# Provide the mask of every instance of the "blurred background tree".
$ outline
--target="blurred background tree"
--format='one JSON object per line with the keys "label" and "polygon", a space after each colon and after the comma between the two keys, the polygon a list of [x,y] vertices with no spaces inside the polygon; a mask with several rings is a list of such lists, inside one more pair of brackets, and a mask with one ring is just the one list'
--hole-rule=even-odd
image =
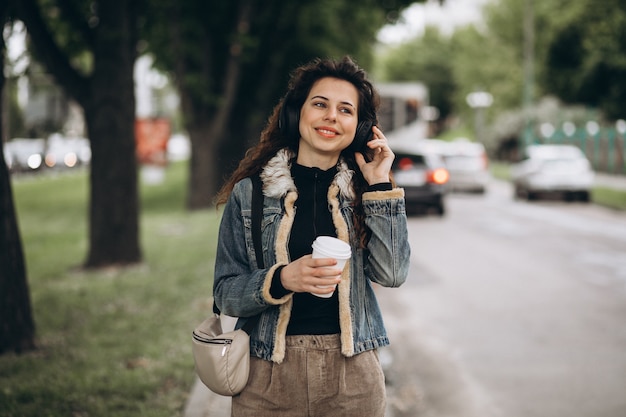
{"label": "blurred background tree", "polygon": [[89,226],[89,251],[84,266],[90,268],[139,263],[142,258],[139,242],[137,165],[135,157],[135,138],[134,133],[135,107],[133,71],[136,57],[138,2],[127,0],[109,2],[58,0],[12,0],[16,16],[26,24],[33,53],[68,95],[82,107],[92,151],[90,183]]}
{"label": "blurred background tree", "polygon": [[561,98],[565,103],[581,103],[600,109],[608,119],[614,120],[625,117],[626,95],[626,2],[618,0],[607,0],[599,3],[591,0],[587,0],[576,4],[556,2],[550,12],[555,16],[554,31],[547,44],[544,61],[544,75],[541,80],[542,87],[547,93],[551,93]]}
{"label": "blurred background tree", "polygon": [[[13,200],[13,196],[9,174],[4,157],[0,161],[0,354],[7,352],[21,352],[33,349],[34,345],[35,328],[30,299],[23,248]],[[0,21],[3,27],[11,27],[11,21],[8,11],[8,4],[2,3],[0,7]],[[0,36],[0,69],[5,68],[6,46],[4,36]],[[5,122],[4,118],[7,113],[3,111],[3,104],[4,100],[0,100],[0,132],[4,130]],[[4,97],[3,92],[6,84],[5,72],[0,70],[0,97]]]}
{"label": "blurred background tree", "polygon": [[[527,91],[533,99],[530,111],[532,120],[550,121],[557,126],[569,117],[572,122],[583,122],[591,117],[609,122],[626,118],[626,3],[612,0],[600,4],[591,0],[563,1],[495,0],[487,3],[483,10],[483,22],[458,28],[449,36],[441,35],[432,27],[416,38],[387,48],[378,58],[379,77],[385,81],[425,80],[431,95],[431,104],[444,109],[440,123],[445,129],[459,131],[471,124],[472,110],[466,103],[467,93],[479,90],[488,91],[494,98],[493,104],[488,110],[491,126],[484,140],[493,151],[512,140],[517,141],[525,125],[524,95]],[[530,9],[534,17],[533,34],[534,63],[533,82],[529,84],[524,73],[524,17]],[[444,84],[432,78],[442,79],[427,68],[437,68],[440,74],[450,75]]]}
{"label": "blurred background tree", "polygon": [[449,118],[452,114],[457,86],[453,72],[453,63],[456,58],[453,44],[442,34],[438,28],[433,26],[425,28],[423,36],[409,41],[390,51],[384,60],[381,73],[379,77],[381,81],[420,81],[429,87],[429,104],[439,109],[439,118],[436,122],[437,126],[433,133],[437,134],[445,128],[443,122]]}
{"label": "blurred background tree", "polygon": [[[483,139],[493,150],[520,134],[520,121],[525,120],[524,93],[534,97],[534,118],[540,117],[540,104],[547,96],[560,110],[549,114],[584,114],[567,107],[596,109],[587,113],[610,119],[623,118],[625,37],[626,6],[617,0],[610,0],[599,6],[591,0],[564,1],[496,0],[486,3],[482,24],[458,28],[451,34],[443,34],[434,27],[426,29],[423,35],[386,50],[375,44],[377,33],[384,24],[394,22],[412,1],[369,0],[356,3],[345,0],[305,0],[300,2],[247,0],[219,2],[160,0],[112,4],[88,0],[10,0],[19,16],[27,23],[31,49],[64,90],[83,106],[93,153],[90,211],[90,247],[85,265],[90,267],[137,262],[142,259],[138,241],[137,168],[134,153],[132,66],[137,54],[151,54],[177,87],[185,132],[189,135],[192,149],[186,205],[192,209],[209,207],[217,190],[250,144],[254,142],[277,101],[284,92],[290,70],[316,56],[338,57],[349,53],[379,81],[420,81],[428,86],[431,102],[440,112],[435,134],[467,128],[473,115],[465,99],[470,92],[484,89],[493,95],[494,101],[487,114],[491,127]],[[524,72],[524,30],[522,17],[531,5],[534,17],[534,82],[530,86]]]}
{"label": "blurred background tree", "polygon": [[[158,0],[147,2],[124,0],[109,2],[86,0],[11,0],[2,3],[3,22],[19,19],[25,23],[28,33],[27,46],[35,64],[41,63],[56,82],[83,110],[91,150],[89,216],[89,249],[83,267],[101,268],[138,263],[142,260],[139,238],[139,205],[135,135],[134,66],[138,53],[151,52],[156,58],[157,65],[169,73],[180,90],[184,123],[193,144],[187,207],[194,209],[208,207],[223,178],[258,134],[276,101],[284,92],[290,69],[316,56],[340,56],[351,53],[364,67],[372,61],[371,47],[381,26],[392,21],[410,1],[369,0],[353,4],[348,1],[301,2],[244,0],[225,2]],[[2,261],[0,326],[3,330],[0,351],[33,348],[34,333],[20,238],[14,211],[8,172],[4,160],[0,171],[1,235]]]}
{"label": "blurred background tree", "polygon": [[214,4],[199,0],[161,0],[151,2],[146,15],[145,35],[148,51],[154,54],[158,68],[169,73],[177,86],[180,95],[185,128],[189,135],[192,147],[187,205],[191,210],[208,207],[225,177],[233,170],[246,149],[257,139],[265,121],[280,97],[285,92],[289,73],[297,66],[315,57],[338,57],[348,54],[353,56],[361,66],[368,67],[373,59],[372,52],[378,30],[412,1],[393,1],[369,0],[354,3],[348,0],[325,0],[292,2],[280,0],[241,0]]}

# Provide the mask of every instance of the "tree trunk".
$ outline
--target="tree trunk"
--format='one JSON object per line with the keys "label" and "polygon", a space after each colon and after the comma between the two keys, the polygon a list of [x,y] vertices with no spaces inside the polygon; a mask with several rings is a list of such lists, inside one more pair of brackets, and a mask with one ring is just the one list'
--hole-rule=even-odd
{"label": "tree trunk", "polygon": [[90,249],[85,266],[89,268],[113,265],[122,265],[140,262],[142,257],[139,242],[139,204],[134,130],[135,110],[133,67],[135,59],[134,16],[127,1],[99,2],[99,29],[94,52],[95,64],[91,82],[91,97],[84,110],[92,148],[90,213]]}
{"label": "tree trunk", "polygon": [[[41,14],[41,8],[36,0],[20,0],[15,2],[18,17],[25,22],[28,32],[41,60],[63,89],[79,103],[84,111],[92,152],[90,187],[89,228],[89,251],[84,267],[95,268],[136,263],[141,261],[138,224],[139,206],[134,132],[135,106],[133,68],[136,56],[137,34],[137,9],[140,3],[132,0],[100,1],[94,2],[98,17],[96,26],[92,29],[75,13],[60,13],[69,28],[83,28],[74,33],[86,39],[86,46],[92,48],[93,72],[88,77],[76,70],[67,55],[58,44]],[[72,2],[60,2],[60,8],[73,6]]]}
{"label": "tree trunk", "polygon": [[[18,353],[35,348],[34,338],[35,328],[31,310],[31,305],[21,239],[17,222],[9,174],[3,155],[0,153],[0,354],[10,351]],[[3,40],[0,36],[0,68],[4,68],[5,45]],[[4,75],[0,70],[0,98],[5,84]],[[0,99],[0,133],[3,125],[1,106],[3,101]],[[4,21],[3,9],[0,13],[0,21]]]}
{"label": "tree trunk", "polygon": [[202,123],[188,129],[191,145],[191,156],[189,168],[189,187],[187,197],[187,208],[191,210],[196,210],[210,207],[213,203],[213,199],[217,193],[219,184],[222,176],[219,160],[220,156],[216,134],[215,135],[210,123]]}
{"label": "tree trunk", "polygon": [[21,240],[15,214],[8,171],[3,157],[0,166],[0,319],[0,354],[8,351],[21,352],[33,349],[35,345],[34,341],[35,327],[31,310],[31,305]]}

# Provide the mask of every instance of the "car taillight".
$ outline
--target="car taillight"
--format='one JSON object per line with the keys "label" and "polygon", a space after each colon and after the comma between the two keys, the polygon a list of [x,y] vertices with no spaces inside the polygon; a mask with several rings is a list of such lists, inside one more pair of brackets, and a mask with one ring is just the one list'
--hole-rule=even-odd
{"label": "car taillight", "polygon": [[408,170],[412,168],[413,166],[413,161],[408,157],[404,157],[400,159],[398,163],[398,168],[401,170]]}
{"label": "car taillight", "polygon": [[441,185],[446,183],[447,182],[449,178],[449,174],[447,170],[443,168],[437,168],[437,169],[429,171],[428,170],[428,174],[427,178],[428,182],[437,184]]}

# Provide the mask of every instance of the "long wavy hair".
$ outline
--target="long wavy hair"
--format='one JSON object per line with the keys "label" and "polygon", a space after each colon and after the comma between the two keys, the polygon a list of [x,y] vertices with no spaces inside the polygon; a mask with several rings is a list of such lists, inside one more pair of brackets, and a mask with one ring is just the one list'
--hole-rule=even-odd
{"label": "long wavy hair", "polygon": [[[376,113],[380,104],[380,97],[369,80],[365,71],[356,64],[350,57],[346,56],[339,60],[317,58],[308,63],[297,68],[292,72],[288,87],[288,92],[274,108],[264,129],[261,134],[259,143],[249,149],[235,170],[216,196],[216,205],[218,206],[225,203],[237,182],[260,172],[264,166],[280,149],[288,148],[297,154],[299,141],[288,137],[279,129],[279,118],[281,109],[285,102],[285,98],[289,96],[289,104],[300,110],[315,82],[323,78],[331,77],[347,81],[354,85],[359,95],[358,120],[373,120],[377,122]],[[366,244],[368,236],[364,222],[364,217],[361,198],[368,185],[361,173],[354,156],[354,151],[348,148],[340,153],[350,169],[355,172],[352,181],[356,196],[354,203],[354,225],[360,237],[362,246]]]}

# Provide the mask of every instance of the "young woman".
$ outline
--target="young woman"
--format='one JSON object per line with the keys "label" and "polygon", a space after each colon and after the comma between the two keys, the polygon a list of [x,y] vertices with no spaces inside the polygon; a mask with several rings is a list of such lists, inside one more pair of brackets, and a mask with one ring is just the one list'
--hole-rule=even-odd
{"label": "young woman", "polygon": [[[260,314],[260,319],[251,335],[251,360],[249,381],[243,392],[232,399],[232,417],[263,417],[302,416],[383,417],[385,408],[384,377],[376,350],[389,344],[372,283],[387,287],[398,287],[406,280],[410,251],[407,236],[404,191],[392,186],[390,171],[394,156],[382,131],[375,125],[378,96],[363,70],[347,57],[339,61],[317,59],[297,69],[292,75],[287,93],[274,110],[258,144],[250,149],[220,193],[217,202],[225,205],[219,233],[214,280],[214,298],[223,314],[238,317],[238,329],[250,317]],[[262,238],[264,269],[257,269],[251,226],[252,175],[261,177],[264,196]],[[337,268],[337,260],[330,258],[312,259],[312,244],[317,236],[333,236],[350,244],[352,256],[343,269]]]}

